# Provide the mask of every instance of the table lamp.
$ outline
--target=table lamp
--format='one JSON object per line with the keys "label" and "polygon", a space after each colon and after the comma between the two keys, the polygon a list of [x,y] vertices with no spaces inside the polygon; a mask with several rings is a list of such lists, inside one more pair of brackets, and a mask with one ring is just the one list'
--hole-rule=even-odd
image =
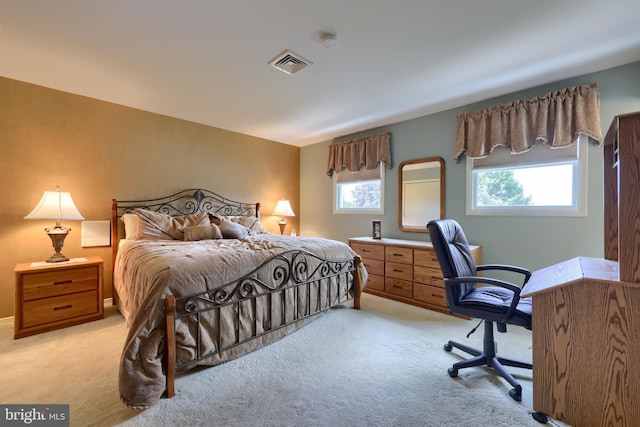
{"label": "table lamp", "polygon": [[283,236],[287,221],[284,217],[291,216],[295,216],[295,215],[288,200],[283,199],[278,201],[272,215],[275,216],[279,216],[282,218],[278,222],[280,229],[281,234]]}
{"label": "table lamp", "polygon": [[75,206],[69,192],[62,192],[58,185],[55,191],[45,191],[41,199],[36,206],[24,219],[37,220],[42,220],[49,219],[56,220],[56,225],[53,227],[44,228],[51,239],[55,252],[46,262],[52,263],[66,261],[70,260],[60,252],[63,246],[65,239],[71,228],[61,226],[61,220],[83,220],[84,218],[79,212]]}

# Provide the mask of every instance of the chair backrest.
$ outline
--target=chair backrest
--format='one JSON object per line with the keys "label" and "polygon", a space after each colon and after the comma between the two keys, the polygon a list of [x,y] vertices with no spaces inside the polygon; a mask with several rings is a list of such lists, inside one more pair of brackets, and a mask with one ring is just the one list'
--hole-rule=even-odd
{"label": "chair backrest", "polygon": [[[457,221],[451,219],[431,220],[427,225],[432,243],[446,282],[448,278],[453,278],[477,275],[477,268],[474,260],[466,237],[461,227]],[[474,282],[451,286],[446,286],[446,290],[447,302],[450,309],[457,304],[457,302],[476,286]]]}

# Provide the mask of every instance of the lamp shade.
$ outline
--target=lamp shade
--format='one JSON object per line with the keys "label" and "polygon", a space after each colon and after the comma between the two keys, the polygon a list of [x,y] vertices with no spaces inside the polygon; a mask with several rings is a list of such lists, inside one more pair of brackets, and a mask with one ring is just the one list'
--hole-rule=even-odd
{"label": "lamp shade", "polygon": [[272,215],[275,216],[282,216],[280,217],[289,216],[295,216],[295,215],[288,200],[283,199],[278,201]]}
{"label": "lamp shade", "polygon": [[83,220],[84,218],[77,209],[69,192],[61,192],[58,186],[56,191],[45,191],[41,199],[36,206],[24,219],[31,219],[35,220],[39,219],[66,220]]}

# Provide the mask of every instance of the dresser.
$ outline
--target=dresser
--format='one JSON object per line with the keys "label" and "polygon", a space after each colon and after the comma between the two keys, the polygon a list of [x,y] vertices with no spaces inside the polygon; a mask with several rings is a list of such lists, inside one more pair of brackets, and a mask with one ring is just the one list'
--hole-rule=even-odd
{"label": "dresser", "polygon": [[[368,280],[364,291],[368,293],[440,312],[449,314],[446,299],[443,277],[432,243],[419,241],[394,239],[374,239],[370,237],[356,237],[349,239],[349,244],[353,250],[361,256],[368,273]],[[482,252],[481,246],[472,246],[472,253],[477,264],[481,264]]]}
{"label": "dresser", "polygon": [[99,257],[89,257],[62,263],[28,263],[18,264],[15,269],[15,319],[14,337],[19,338],[103,318],[104,314],[103,301],[103,260]]}

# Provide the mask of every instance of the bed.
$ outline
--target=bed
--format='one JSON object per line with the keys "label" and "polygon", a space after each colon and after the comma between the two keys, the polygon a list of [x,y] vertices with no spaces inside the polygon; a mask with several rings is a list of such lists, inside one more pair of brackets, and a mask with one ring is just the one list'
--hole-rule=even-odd
{"label": "bed", "polygon": [[353,308],[359,308],[361,291],[368,275],[357,254],[346,244],[328,239],[285,236],[265,232],[260,221],[260,203],[235,202],[205,189],[190,189],[165,197],[145,200],[112,202],[113,276],[113,298],[129,329],[122,353],[119,374],[120,398],[129,408],[146,408],[153,405],[164,395],[171,398],[175,393],[175,375],[198,366],[215,366],[259,349],[293,332],[333,307],[353,301]]}

